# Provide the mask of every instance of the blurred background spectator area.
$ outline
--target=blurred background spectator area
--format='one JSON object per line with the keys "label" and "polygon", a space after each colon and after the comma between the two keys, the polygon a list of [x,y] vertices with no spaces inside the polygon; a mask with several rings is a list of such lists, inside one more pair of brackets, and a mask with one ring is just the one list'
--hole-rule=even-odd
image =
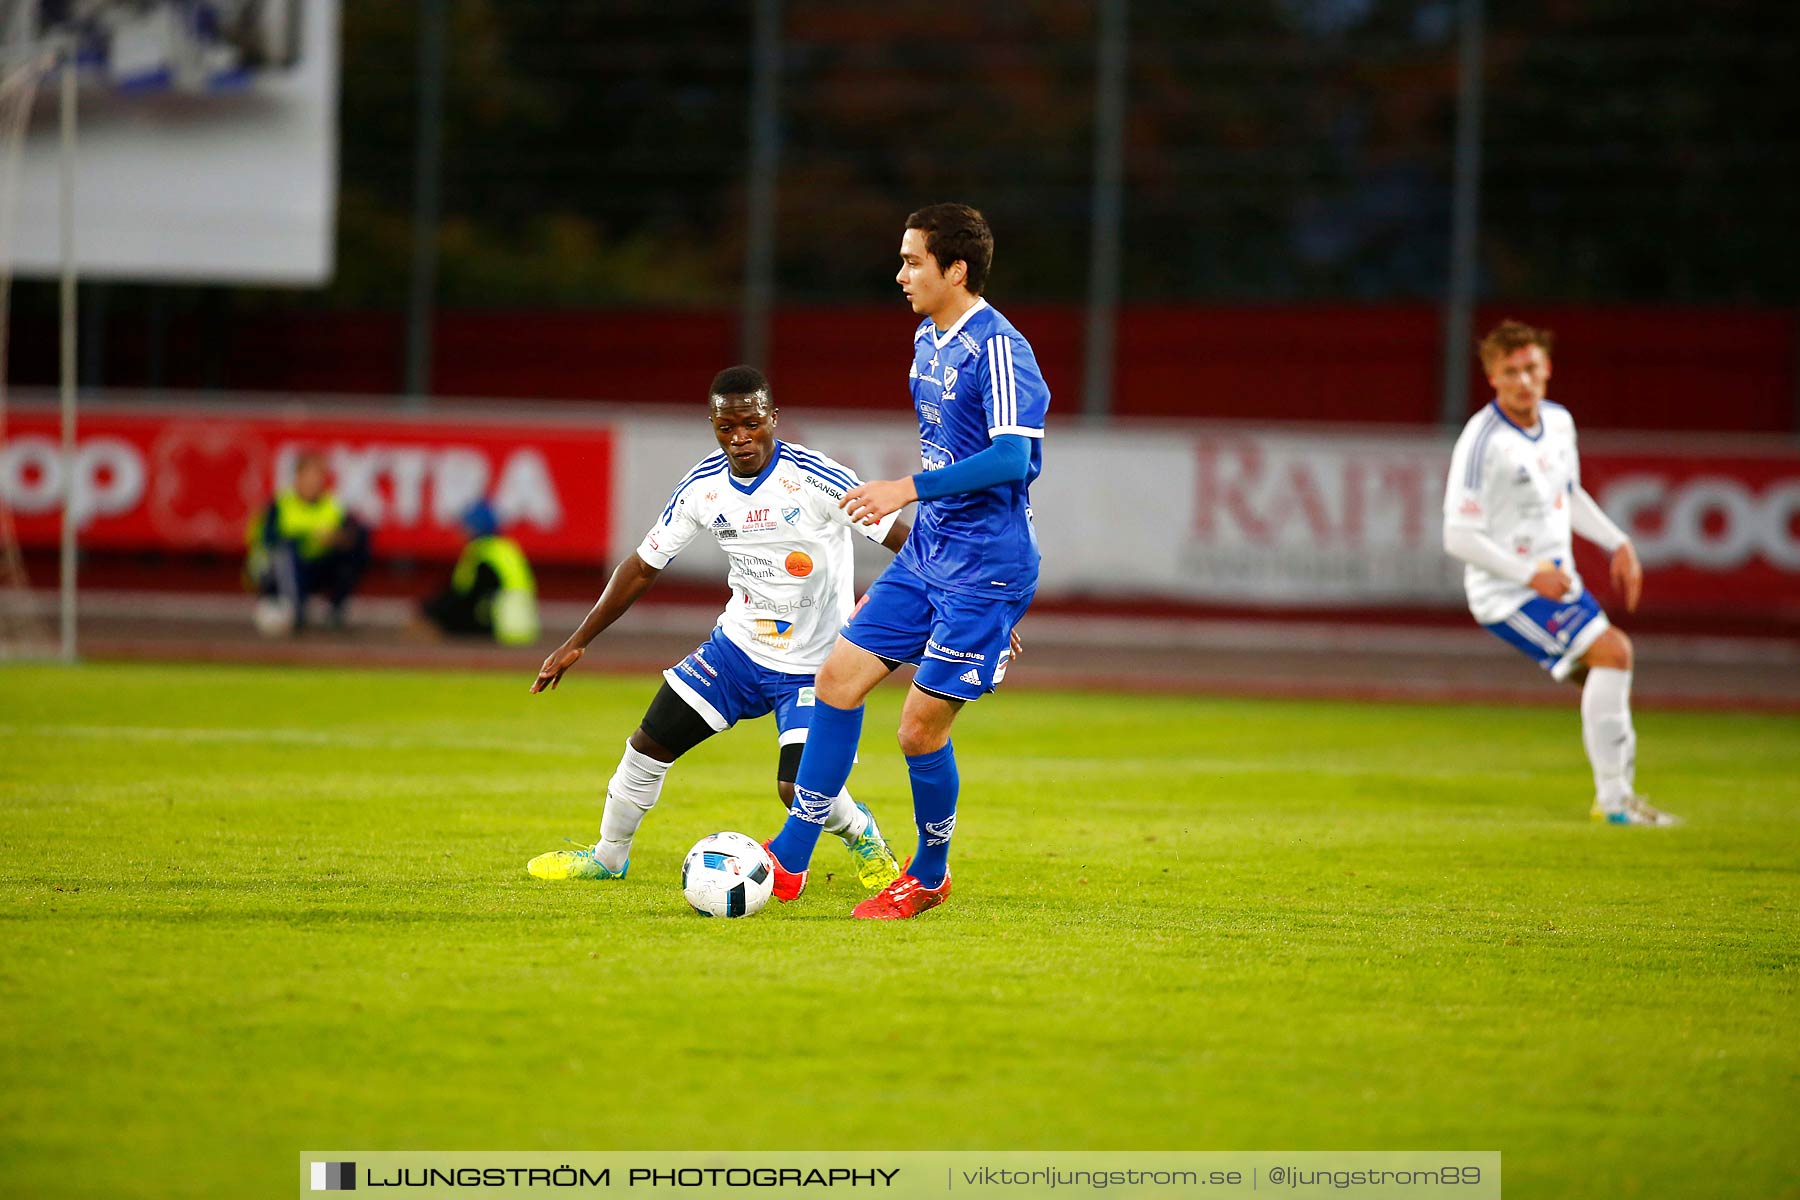
{"label": "blurred background spectator area", "polygon": [[[891,281],[901,218],[921,201],[963,198],[987,212],[999,237],[990,295],[1032,334],[1064,414],[1083,410],[1108,12],[1121,17],[1116,335],[1109,359],[1111,415],[1430,424],[1440,419],[1462,15],[1469,6],[1435,0],[1271,0],[1248,4],[1052,0],[965,6],[800,0],[754,4],[450,0],[344,6],[335,276],[321,289],[84,281],[81,372],[84,388],[460,395],[654,404],[692,402],[700,373],[756,350],[790,403],[845,410],[903,405],[893,365],[908,317]],[[1800,412],[1793,191],[1776,181],[1800,175],[1800,42],[1785,4],[1593,1],[1489,6],[1483,18],[1476,324],[1513,314],[1559,331],[1558,370],[1586,428],[1792,432]],[[55,285],[15,280],[10,377],[16,386],[55,382]],[[764,332],[747,346],[745,314],[756,179],[772,202]],[[416,221],[430,188],[428,342],[409,376],[419,265]],[[421,180],[421,137],[440,138],[430,180]],[[431,21],[441,21],[441,55],[422,53]],[[1470,358],[1471,404],[1486,397]]]}

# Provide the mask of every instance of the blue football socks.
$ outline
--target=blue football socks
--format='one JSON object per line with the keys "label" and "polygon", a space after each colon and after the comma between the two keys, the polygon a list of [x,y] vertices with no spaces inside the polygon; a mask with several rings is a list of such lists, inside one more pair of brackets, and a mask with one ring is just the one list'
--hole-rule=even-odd
{"label": "blue football socks", "polygon": [[819,700],[815,705],[795,785],[795,797],[788,818],[769,847],[783,868],[796,872],[806,870],[833,801],[846,784],[856,756],[863,719],[863,707],[842,710]]}
{"label": "blue football socks", "polygon": [[947,860],[950,839],[953,831],[960,781],[952,744],[948,743],[938,751],[906,758],[912,787],[915,815],[919,836],[917,851],[907,872],[927,887],[935,888],[941,885],[948,871]]}

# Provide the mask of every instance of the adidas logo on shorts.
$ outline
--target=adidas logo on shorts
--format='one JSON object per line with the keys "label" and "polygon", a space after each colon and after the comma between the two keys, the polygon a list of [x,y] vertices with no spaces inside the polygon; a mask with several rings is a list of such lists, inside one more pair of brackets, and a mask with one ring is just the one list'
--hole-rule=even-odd
{"label": "adidas logo on shorts", "polygon": [[975,686],[980,686],[982,682],[978,670],[971,668],[959,677],[962,682]]}

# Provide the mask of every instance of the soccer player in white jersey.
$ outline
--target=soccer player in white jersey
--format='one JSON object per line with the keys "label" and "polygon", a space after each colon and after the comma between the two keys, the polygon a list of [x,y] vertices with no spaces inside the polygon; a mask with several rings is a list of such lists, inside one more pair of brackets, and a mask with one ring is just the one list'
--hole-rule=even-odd
{"label": "soccer player in white jersey", "polygon": [[[777,791],[788,805],[814,708],[814,677],[853,606],[853,529],[897,552],[907,539],[908,525],[894,517],[860,527],[839,507],[840,498],[862,482],[850,469],[821,454],[776,438],[778,411],[762,372],[741,365],[718,373],[710,389],[709,416],[719,448],[686,474],[637,550],[619,564],[601,597],[574,633],[545,660],[530,692],[553,689],[594,640],[652,587],[663,569],[696,537],[712,537],[728,557],[731,598],[709,640],[663,674],[663,684],[628,742],[606,790],[599,842],[589,848],[548,852],[531,860],[527,869],[539,878],[607,880],[625,877],[633,836],[658,799],[669,766],[691,747],[744,719],[775,713],[779,747]],[[893,880],[901,870],[868,809],[840,789],[829,799],[825,828],[839,836],[854,856],[859,882],[873,890]]]}
{"label": "soccer player in white jersey", "polygon": [[1490,332],[1480,345],[1481,358],[1496,397],[1466,423],[1453,451],[1444,504],[1445,551],[1464,562],[1465,591],[1476,622],[1536,661],[1557,680],[1580,683],[1583,738],[1595,782],[1594,819],[1622,825],[1672,825],[1678,819],[1651,806],[1634,791],[1636,737],[1629,708],[1634,648],[1623,631],[1612,625],[1578,575],[1572,553],[1572,531],[1611,553],[1610,576],[1628,611],[1636,610],[1643,574],[1631,541],[1581,486],[1574,420],[1567,409],[1544,398],[1551,371],[1552,334],[1509,319]]}
{"label": "soccer player in white jersey", "polygon": [[913,333],[909,385],[920,429],[921,471],[909,477],[863,484],[844,495],[846,511],[864,523],[886,520],[908,503],[920,502],[912,534],[840,636],[818,678],[818,707],[786,825],[768,845],[775,868],[774,896],[787,902],[800,896],[816,840],[855,760],[865,697],[903,661],[920,665],[903,704],[898,739],[907,761],[919,842],[907,871],[851,914],[862,919],[909,919],[942,903],[951,891],[947,857],[956,815],[960,780],[949,732],[961,707],[998,687],[1014,652],[1010,633],[1031,602],[1038,580],[1039,551],[1031,520],[1029,486],[1039,473],[1049,394],[1029,341],[981,296],[993,257],[993,236],[982,214],[963,204],[937,204],[910,214],[904,228],[897,281],[920,321]]}

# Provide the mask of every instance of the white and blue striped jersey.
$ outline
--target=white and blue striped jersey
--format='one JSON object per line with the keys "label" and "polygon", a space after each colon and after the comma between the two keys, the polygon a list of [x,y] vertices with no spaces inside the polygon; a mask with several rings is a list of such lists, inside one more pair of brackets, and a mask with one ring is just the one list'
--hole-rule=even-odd
{"label": "white and blue striped jersey", "polygon": [[[1444,500],[1445,526],[1476,530],[1525,562],[1553,561],[1571,576],[1574,595],[1583,589],[1572,554],[1571,495],[1581,482],[1574,419],[1562,405],[1542,400],[1537,430],[1529,433],[1515,424],[1492,401],[1468,420],[1453,450]],[[1472,615],[1482,624],[1500,623],[1538,594],[1532,589],[1472,564],[1464,565],[1464,588]]]}
{"label": "white and blue striped jersey", "polygon": [[728,557],[731,598],[717,623],[726,636],[760,666],[793,674],[813,674],[821,667],[854,607],[852,528],[880,543],[898,518],[893,513],[873,527],[853,525],[839,505],[845,492],[863,482],[850,468],[798,444],[779,441],[766,467],[754,480],[735,476],[723,451],[701,460],[676,486],[664,510],[635,552],[649,565],[662,570],[698,535],[710,535]]}
{"label": "white and blue striped jersey", "polygon": [[922,502],[899,560],[935,587],[1007,598],[1025,597],[1035,590],[1040,556],[1031,518],[1029,487],[1041,471],[1042,442],[1050,396],[1030,344],[1007,319],[981,299],[955,325],[940,334],[929,317],[916,329],[909,383],[919,422],[922,467],[928,472],[958,462],[988,447],[994,436],[1012,434],[1030,438],[1030,465],[1025,481]]}

